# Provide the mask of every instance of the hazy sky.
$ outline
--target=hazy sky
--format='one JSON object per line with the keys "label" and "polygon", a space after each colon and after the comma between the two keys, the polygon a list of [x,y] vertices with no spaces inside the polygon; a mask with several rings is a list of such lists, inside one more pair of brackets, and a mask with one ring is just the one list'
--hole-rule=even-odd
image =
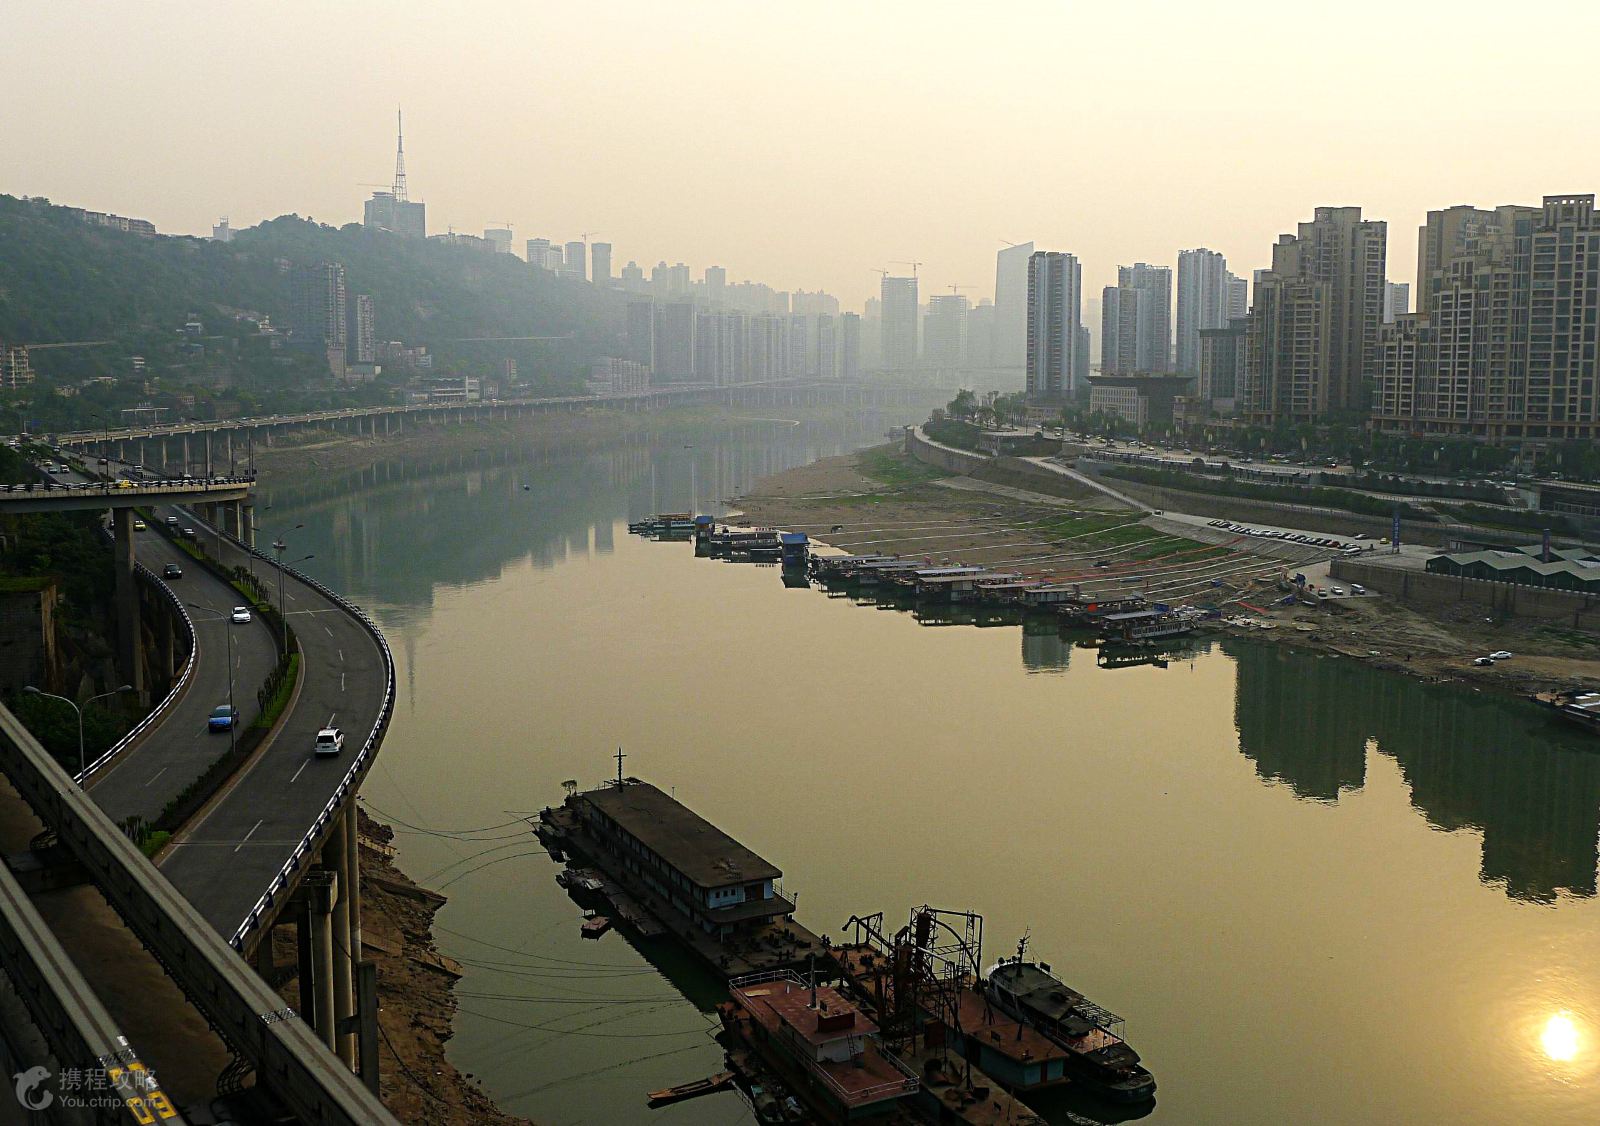
{"label": "hazy sky", "polygon": [[958,283],[974,298],[991,295],[1001,238],[1079,254],[1089,292],[1113,280],[1118,262],[1174,263],[1179,248],[1211,246],[1241,275],[1269,262],[1271,242],[1321,204],[1355,204],[1390,223],[1390,278],[1412,279],[1417,226],[1426,210],[1464,201],[1485,206],[1600,188],[1594,128],[1597,4],[1366,3],[944,2],[503,2],[49,3],[6,2],[0,190],[147,218],[165,232],[205,233],[225,213],[237,228],[289,211],[337,224],[359,219],[368,183],[392,178],[394,106],[403,102],[412,198],[426,198],[430,229],[475,232],[509,218],[517,236],[567,240],[588,229],[614,245],[615,262],[725,264],[730,278],[834,292],[853,309],[878,286],[874,269],[920,258],[924,297]]}

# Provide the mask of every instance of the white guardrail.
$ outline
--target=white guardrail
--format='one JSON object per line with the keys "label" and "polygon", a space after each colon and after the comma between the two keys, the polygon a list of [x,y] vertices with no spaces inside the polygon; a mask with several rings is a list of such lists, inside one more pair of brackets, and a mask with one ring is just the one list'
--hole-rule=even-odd
{"label": "white guardrail", "polygon": [[[251,909],[229,940],[235,950],[243,952],[245,939],[258,926],[263,913],[272,906],[276,897],[290,887],[294,876],[313,854],[317,840],[344,804],[377,751],[392,716],[396,697],[396,680],[392,653],[382,632],[364,611],[319,582],[292,567],[283,567],[284,571],[318,592],[361,623],[377,642],[383,658],[386,679],[383,702],[378,718],[360,751],[354,758],[334,794],[266,890]],[[275,566],[279,565],[261,551],[225,534],[226,538],[238,548]]]}
{"label": "white guardrail", "polygon": [[75,776],[75,781],[81,788],[87,779],[112,761],[155,724],[161,720],[178,699],[194,671],[197,648],[194,624],[183,603],[169,586],[141,563],[135,562],[136,572],[151,582],[173,605],[182,619],[187,636],[189,653],[181,673],[171,688],[154,709],[113,745]]}

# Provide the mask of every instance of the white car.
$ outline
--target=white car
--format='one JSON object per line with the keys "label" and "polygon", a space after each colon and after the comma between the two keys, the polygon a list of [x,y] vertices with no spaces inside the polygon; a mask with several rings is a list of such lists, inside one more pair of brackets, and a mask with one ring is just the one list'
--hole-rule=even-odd
{"label": "white car", "polygon": [[1338,597],[1344,596],[1346,592],[1343,587],[1335,586],[1331,588],[1331,595]]}
{"label": "white car", "polygon": [[231,621],[236,624],[245,624],[251,622],[252,618],[250,610],[244,606],[237,606],[232,609],[230,617]]}
{"label": "white car", "polygon": [[1477,657],[1473,663],[1477,666],[1491,666],[1496,662],[1490,657]]}
{"label": "white car", "polygon": [[344,743],[344,733],[338,728],[324,728],[317,733],[314,748],[315,755],[319,757],[336,756],[341,753]]}
{"label": "white car", "polygon": [[1497,661],[1511,659],[1514,654],[1509,651],[1501,650],[1493,652],[1489,655],[1491,659]]}

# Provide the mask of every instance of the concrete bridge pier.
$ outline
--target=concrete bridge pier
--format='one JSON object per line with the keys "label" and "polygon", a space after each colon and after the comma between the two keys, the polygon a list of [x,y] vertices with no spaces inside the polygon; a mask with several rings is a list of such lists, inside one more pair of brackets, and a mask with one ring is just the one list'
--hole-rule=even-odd
{"label": "concrete bridge pier", "polygon": [[212,431],[208,430],[204,432],[204,474],[208,479],[214,475],[213,466]]}
{"label": "concrete bridge pier", "polygon": [[354,962],[359,958],[358,938],[353,938],[352,920],[358,917],[359,909],[352,906],[359,895],[358,876],[351,862],[350,838],[354,837],[352,806],[347,806],[323,849],[322,864],[334,872],[337,895],[332,905],[331,925],[333,950],[332,989],[335,1036],[334,1049],[343,1063],[354,1072],[357,1064],[355,1026]]}
{"label": "concrete bridge pier", "polygon": [[256,541],[256,522],[255,505],[250,502],[240,502],[240,530],[238,537],[249,547],[254,548]]}
{"label": "concrete bridge pier", "polygon": [[[320,867],[307,873],[304,884],[307,905],[306,922],[310,925],[300,928],[300,948],[302,1015],[309,1011],[313,1029],[330,1051],[336,1051],[334,957],[334,904],[338,894],[336,873]],[[308,982],[311,1002],[309,1010],[305,1009]]]}
{"label": "concrete bridge pier", "polygon": [[148,706],[149,702],[144,676],[140,619],[139,595],[135,573],[135,552],[133,528],[134,512],[133,508],[117,508],[112,510],[114,539],[115,597],[119,648],[124,674],[137,693],[142,705]]}

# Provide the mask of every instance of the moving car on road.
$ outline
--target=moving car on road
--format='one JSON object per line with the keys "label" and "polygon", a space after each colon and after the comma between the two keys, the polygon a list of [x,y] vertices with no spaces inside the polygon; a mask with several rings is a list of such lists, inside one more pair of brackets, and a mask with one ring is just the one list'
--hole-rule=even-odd
{"label": "moving car on road", "polygon": [[183,573],[181,567],[176,563],[169,562],[163,567],[162,577],[165,579],[177,579],[182,577]]}
{"label": "moving car on road", "polygon": [[234,624],[243,624],[248,623],[253,619],[250,610],[244,606],[235,606],[231,612],[230,619]]}
{"label": "moving car on road", "polygon": [[230,730],[236,723],[238,716],[237,711],[229,705],[223,704],[214,708],[208,719],[208,729],[213,732]]}
{"label": "moving car on road", "polygon": [[339,729],[331,727],[320,730],[317,734],[314,747],[314,752],[317,757],[338,756],[344,747],[344,733]]}

